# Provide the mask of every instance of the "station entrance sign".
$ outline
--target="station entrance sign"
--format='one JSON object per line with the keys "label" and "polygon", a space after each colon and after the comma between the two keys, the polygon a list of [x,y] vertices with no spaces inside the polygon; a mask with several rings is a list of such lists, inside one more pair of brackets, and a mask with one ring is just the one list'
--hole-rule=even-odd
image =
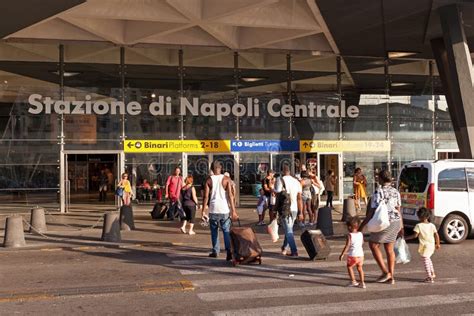
{"label": "station entrance sign", "polygon": [[333,141],[303,140],[207,140],[126,140],[124,143],[124,152],[127,153],[225,153],[236,152],[316,152],[320,153],[329,152],[390,152],[391,148],[391,142],[386,140],[374,141],[343,141],[335,140]]}
{"label": "station entrance sign", "polygon": [[300,151],[303,152],[390,152],[391,148],[391,142],[387,140],[373,141],[328,141],[306,140],[302,140],[300,143]]}
{"label": "station entrance sign", "polygon": [[124,152],[129,153],[174,153],[178,152],[201,153],[226,153],[230,152],[230,140],[128,140],[124,142]]}
{"label": "station entrance sign", "polygon": [[232,140],[231,143],[231,151],[234,152],[298,152],[300,148],[299,141],[287,140]]}

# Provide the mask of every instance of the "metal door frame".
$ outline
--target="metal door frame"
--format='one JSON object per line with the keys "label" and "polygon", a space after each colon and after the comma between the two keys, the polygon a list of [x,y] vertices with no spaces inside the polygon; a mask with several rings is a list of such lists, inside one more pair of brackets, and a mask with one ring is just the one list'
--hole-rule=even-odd
{"label": "metal door frame", "polygon": [[[119,179],[121,175],[125,170],[125,155],[124,151],[116,150],[64,150],[62,153],[63,158],[60,165],[60,174],[64,175],[64,179],[60,179],[61,183],[64,183],[64,191],[60,191],[60,209],[61,213],[68,213],[70,206],[70,181],[68,178],[68,167],[67,156],[72,154],[81,155],[93,154],[98,155],[106,155],[108,154],[117,155],[117,164],[116,169],[117,175],[117,179]],[[115,206],[119,208],[121,201],[116,196],[115,199]]]}
{"label": "metal door frame", "polygon": [[317,160],[318,166],[317,166],[319,178],[321,179],[321,155],[337,155],[338,159],[338,199],[333,202],[339,203],[343,203],[344,194],[343,189],[343,154],[342,152],[318,152],[317,155]]}

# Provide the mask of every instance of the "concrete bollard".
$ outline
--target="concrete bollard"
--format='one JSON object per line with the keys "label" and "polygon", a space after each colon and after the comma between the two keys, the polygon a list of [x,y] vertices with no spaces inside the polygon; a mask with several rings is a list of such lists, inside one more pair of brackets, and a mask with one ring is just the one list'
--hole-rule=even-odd
{"label": "concrete bollard", "polygon": [[13,215],[15,216],[10,216],[6,218],[5,230],[5,234],[3,246],[6,248],[15,248],[22,247],[26,246],[23,227],[23,217],[19,215]]}
{"label": "concrete bollard", "polygon": [[108,212],[104,214],[104,223],[103,228],[102,235],[101,239],[104,241],[113,242],[120,242],[121,240],[120,224],[119,217],[119,213],[115,212]]}
{"label": "concrete bollard", "polygon": [[47,232],[47,228],[45,216],[45,209],[41,207],[36,207],[32,209],[31,208],[30,227],[29,232],[34,234],[43,233]]}
{"label": "concrete bollard", "polygon": [[123,205],[120,209],[120,222],[121,230],[129,231],[131,230],[135,230],[133,211],[133,210],[132,206],[127,205]]}
{"label": "concrete bollard", "polygon": [[349,198],[344,199],[343,208],[343,212],[341,221],[344,222],[345,222],[351,217],[357,216],[357,213],[355,205],[355,201],[353,198],[349,197]]}

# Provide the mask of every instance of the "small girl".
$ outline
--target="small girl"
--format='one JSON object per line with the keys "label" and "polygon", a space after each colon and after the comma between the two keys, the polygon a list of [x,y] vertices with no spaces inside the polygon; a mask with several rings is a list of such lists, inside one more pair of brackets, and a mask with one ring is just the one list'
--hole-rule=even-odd
{"label": "small girl", "polygon": [[[341,262],[347,251],[347,268],[351,281],[351,283],[347,286],[354,287],[359,287],[365,289],[366,287],[365,282],[365,278],[363,268],[364,257],[363,244],[363,233],[358,231],[360,221],[358,217],[351,217],[347,222],[347,226],[349,233],[347,236],[346,244],[339,258]],[[353,268],[356,265],[360,278],[360,282],[356,282]]]}
{"label": "small girl", "polygon": [[265,225],[264,221],[264,217],[263,213],[266,208],[267,208],[267,203],[270,201],[267,201],[267,199],[264,193],[265,193],[263,188],[262,187],[259,191],[260,196],[258,201],[257,204],[257,211],[259,219],[259,221],[256,226],[260,226]]}
{"label": "small girl", "polygon": [[426,208],[422,207],[418,210],[417,215],[420,221],[414,228],[414,234],[410,235],[404,239],[407,240],[419,238],[419,246],[418,251],[421,256],[423,260],[427,276],[423,282],[429,283],[433,283],[436,276],[434,270],[433,264],[431,258],[435,250],[440,248],[440,239],[435,225],[429,222],[430,212]]}

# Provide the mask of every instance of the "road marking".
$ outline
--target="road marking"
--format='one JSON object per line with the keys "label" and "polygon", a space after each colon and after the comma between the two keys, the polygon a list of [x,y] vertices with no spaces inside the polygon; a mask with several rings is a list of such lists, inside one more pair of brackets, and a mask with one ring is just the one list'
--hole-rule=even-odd
{"label": "road marking", "polygon": [[[345,285],[324,285],[300,287],[283,288],[281,287],[262,290],[263,289],[252,290],[199,293],[196,295],[202,300],[208,302],[231,300],[248,299],[275,298],[288,296],[288,292],[293,296],[301,296],[322,295],[348,293],[361,293],[365,292],[358,288],[348,287]],[[397,282],[397,284],[392,286],[392,285],[372,283],[368,285],[366,291],[374,291],[378,292],[385,291],[406,290],[414,288],[421,285],[426,285],[419,282]],[[449,280],[445,282],[439,282],[440,284],[445,285],[459,284],[459,280]]]}
{"label": "road marking", "polygon": [[[288,273],[267,273],[264,275],[252,277],[247,277],[237,273],[225,278],[217,278],[197,280],[192,281],[195,287],[202,289],[223,286],[246,284],[257,283],[261,284],[268,283],[273,283],[293,281],[313,282],[328,279],[348,280],[347,272],[331,272],[322,274],[306,275],[296,274],[290,278]],[[425,270],[413,270],[409,271],[396,272],[396,276],[408,274],[412,275],[418,273],[420,274],[425,273]],[[377,278],[380,274],[378,271],[374,273],[365,273],[366,279]]]}
{"label": "road marking", "polygon": [[352,313],[375,311],[380,311],[400,309],[417,308],[429,306],[466,303],[474,301],[474,292],[447,294],[437,295],[430,295],[406,297],[399,297],[391,299],[364,300],[358,301],[349,301],[333,303],[317,304],[299,305],[281,306],[233,310],[215,311],[212,315],[219,316],[243,315],[250,316],[255,315],[261,316],[266,315],[271,316],[278,315],[314,315],[347,313],[349,311]]}
{"label": "road marking", "polygon": [[[226,267],[209,267],[205,266],[198,269],[184,269],[180,270],[181,274],[186,275],[201,274],[205,274],[211,272],[220,272],[225,273],[234,272],[247,270],[262,271],[273,271],[288,272],[301,273],[301,271],[290,269],[301,268],[313,269],[317,270],[321,269],[338,267],[345,268],[345,262],[337,261],[306,261],[301,263],[288,263],[272,265],[248,265],[236,267],[224,266]],[[372,259],[364,261],[364,266],[376,264],[376,261]]]}
{"label": "road marking", "polygon": [[0,292],[0,303],[36,300],[50,300],[62,297],[91,296],[95,296],[105,294],[118,294],[140,292],[165,293],[173,292],[190,291],[196,289],[190,280],[182,280],[180,281],[163,281],[165,282],[150,281],[134,284],[108,285],[68,288],[50,289],[34,292]]}

